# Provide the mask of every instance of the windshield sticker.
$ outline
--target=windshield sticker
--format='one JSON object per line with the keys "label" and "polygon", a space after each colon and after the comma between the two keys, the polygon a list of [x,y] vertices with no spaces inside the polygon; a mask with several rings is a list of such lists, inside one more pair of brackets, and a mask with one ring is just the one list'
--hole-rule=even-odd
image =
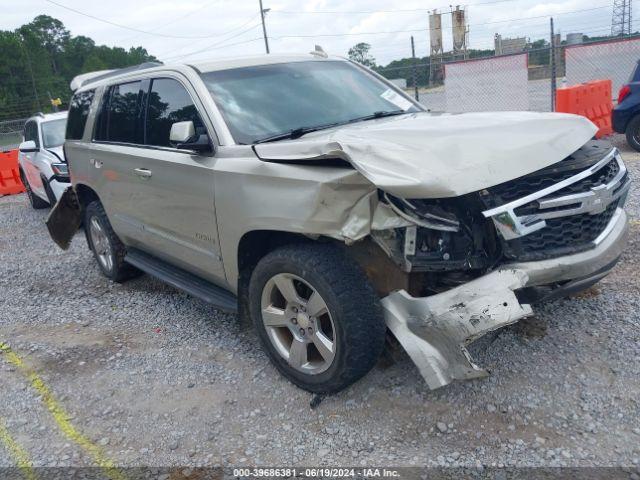
{"label": "windshield sticker", "polygon": [[394,91],[390,89],[388,89],[380,95],[380,97],[392,103],[401,109],[405,111],[412,107],[413,105],[411,102]]}

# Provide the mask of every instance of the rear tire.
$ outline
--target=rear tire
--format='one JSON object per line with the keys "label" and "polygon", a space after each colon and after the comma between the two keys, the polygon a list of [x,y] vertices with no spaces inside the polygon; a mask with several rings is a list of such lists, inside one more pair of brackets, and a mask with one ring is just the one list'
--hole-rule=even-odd
{"label": "rear tire", "polygon": [[20,168],[19,172],[21,180],[24,186],[30,203],[33,209],[42,209],[50,207],[49,203],[39,197],[33,192],[24,172]]}
{"label": "rear tire", "polygon": [[379,299],[359,265],[337,246],[324,244],[289,245],[275,250],[261,259],[252,273],[249,288],[250,313],[263,347],[276,368],[288,379],[301,388],[316,393],[333,393],[348,387],[369,372],[377,362],[385,344],[386,328]]}
{"label": "rear tire", "polygon": [[631,119],[627,126],[626,131],[626,136],[627,142],[631,148],[632,148],[640,153],[640,115],[637,115]]}
{"label": "rear tire", "polygon": [[99,201],[93,201],[87,206],[85,211],[84,226],[88,243],[101,270],[104,275],[114,281],[119,283],[142,274],[140,270],[125,262],[126,248],[114,232],[102,205]]}

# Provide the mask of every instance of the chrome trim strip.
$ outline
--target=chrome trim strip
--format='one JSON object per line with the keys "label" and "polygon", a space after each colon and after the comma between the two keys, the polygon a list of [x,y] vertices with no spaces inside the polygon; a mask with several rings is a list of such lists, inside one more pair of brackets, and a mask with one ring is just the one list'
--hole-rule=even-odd
{"label": "chrome trim strip", "polygon": [[624,210],[622,208],[618,207],[615,212],[610,221],[603,231],[601,233],[592,243],[596,246],[602,243],[609,235],[613,230],[618,222],[619,218],[624,214]]}
{"label": "chrome trim strip", "polygon": [[524,205],[538,199],[560,190],[570,185],[590,176],[605,166],[615,157],[619,157],[617,148],[613,148],[609,154],[597,163],[588,169],[558,183],[544,189],[490,210],[484,211],[483,215],[488,218]]}
{"label": "chrome trim strip", "polygon": [[[621,183],[627,172],[617,149],[613,148],[604,158],[591,167],[575,175],[556,184],[501,206],[482,212],[486,218],[492,218],[497,229],[506,240],[510,240],[524,236],[546,227],[545,219],[551,219],[587,213],[594,215],[604,212],[610,204],[626,194],[630,186],[630,180]],[[591,176],[610,163],[614,158],[617,162],[619,170],[615,177],[606,185],[600,185],[589,190],[591,191],[540,200],[540,199]],[[519,216],[515,213],[515,209],[527,204],[538,200],[539,211],[530,215]],[[563,209],[552,211],[543,211],[547,209],[554,209],[563,207],[568,207]]]}

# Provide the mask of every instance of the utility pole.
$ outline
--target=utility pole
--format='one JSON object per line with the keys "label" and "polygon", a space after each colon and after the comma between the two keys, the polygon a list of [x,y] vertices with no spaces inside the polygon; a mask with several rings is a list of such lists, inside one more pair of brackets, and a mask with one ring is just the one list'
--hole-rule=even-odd
{"label": "utility pole", "polygon": [[265,14],[271,9],[264,9],[263,6],[262,0],[259,0],[260,12],[261,16],[263,33],[266,51],[267,54],[271,53],[270,52],[267,34],[266,29],[265,18]]}
{"label": "utility pole", "polygon": [[551,111],[555,113],[556,101],[557,82],[556,79],[556,45],[554,27],[554,22],[553,17],[550,20],[550,53],[551,87]]}
{"label": "utility pole", "polygon": [[414,38],[412,35],[411,38],[412,62],[413,66],[413,74],[414,92],[416,101],[419,101],[418,80],[418,76],[416,63],[415,48]]}

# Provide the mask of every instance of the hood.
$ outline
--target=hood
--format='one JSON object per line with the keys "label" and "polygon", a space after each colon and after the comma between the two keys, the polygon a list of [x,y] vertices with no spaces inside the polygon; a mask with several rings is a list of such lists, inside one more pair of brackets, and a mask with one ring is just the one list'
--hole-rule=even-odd
{"label": "hood", "polygon": [[52,153],[56,158],[54,163],[61,162],[66,162],[63,149],[63,146],[56,146],[58,147],[46,148],[46,151]]}
{"label": "hood", "polygon": [[523,176],[561,161],[581,147],[595,135],[597,127],[586,118],[568,114],[521,112],[493,112],[438,115],[423,112],[404,116],[365,122],[306,135],[301,139],[259,144],[254,146],[257,156],[266,161],[311,161],[329,158],[340,158],[350,163],[364,176],[380,189],[404,198],[441,198],[458,196],[477,191]]}

